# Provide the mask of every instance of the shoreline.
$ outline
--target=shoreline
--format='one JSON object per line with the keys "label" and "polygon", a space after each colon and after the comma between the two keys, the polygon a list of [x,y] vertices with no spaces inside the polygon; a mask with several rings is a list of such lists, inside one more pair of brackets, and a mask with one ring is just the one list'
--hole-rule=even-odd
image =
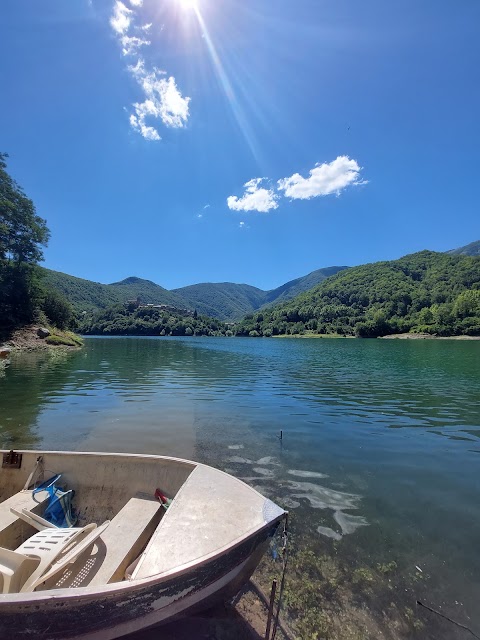
{"label": "shoreline", "polygon": [[480,340],[480,336],[470,336],[466,335],[454,336],[440,336],[429,334],[420,333],[416,334],[414,333],[394,334],[383,336],[379,336],[375,338],[362,338],[355,336],[348,336],[336,334],[315,334],[288,334],[271,336],[272,338],[287,339],[291,338],[296,339],[305,339],[309,338],[320,339],[356,339],[360,340],[381,339],[414,340],[467,340],[465,341],[474,340],[472,341]]}
{"label": "shoreline", "polygon": [[0,351],[8,352],[10,355],[21,352],[41,351],[56,350],[60,348],[71,350],[77,350],[83,347],[83,338],[70,331],[65,331],[50,327],[46,328],[40,325],[34,324],[14,330],[9,336],[0,343]]}

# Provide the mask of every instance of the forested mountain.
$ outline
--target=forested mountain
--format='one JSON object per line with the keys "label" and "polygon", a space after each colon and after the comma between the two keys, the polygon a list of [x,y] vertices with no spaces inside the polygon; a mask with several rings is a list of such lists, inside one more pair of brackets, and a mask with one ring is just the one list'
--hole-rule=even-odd
{"label": "forested mountain", "polygon": [[327,278],[334,275],[340,271],[349,268],[345,266],[335,266],[316,270],[307,275],[290,281],[271,291],[267,291],[263,305],[271,305],[291,299],[300,294],[307,291]]}
{"label": "forested mountain", "polygon": [[[195,309],[201,314],[216,318],[223,321],[237,321],[252,313],[289,300],[300,294],[310,290],[328,278],[341,276],[347,278],[351,268],[336,266],[314,271],[307,275],[288,282],[275,289],[267,291],[245,284],[225,283],[204,283],[187,286],[170,291],[148,280],[133,277],[111,284],[100,284],[42,268],[44,287],[59,292],[68,299],[77,312],[94,312],[118,304],[123,304],[129,299],[141,298],[142,303],[165,304],[180,308]],[[432,254],[438,256],[449,256],[478,252],[480,246],[480,242],[476,242],[444,254]],[[372,264],[352,269],[372,269]],[[393,264],[397,261],[377,264]]]}
{"label": "forested mountain", "polygon": [[202,283],[172,290],[176,294],[185,300],[187,306],[197,309],[199,313],[225,320],[239,320],[249,313],[261,307],[265,299],[265,292],[255,287],[244,284],[236,284],[228,283]]}
{"label": "forested mountain", "polygon": [[47,290],[53,290],[63,295],[73,306],[77,312],[94,312],[139,297],[143,303],[166,304],[180,308],[196,309],[199,313],[225,321],[237,321],[263,306],[273,304],[277,300],[287,300],[319,283],[327,277],[347,267],[331,267],[317,270],[303,277],[291,281],[271,291],[265,291],[247,284],[223,283],[202,283],[175,289],[170,291],[150,281],[135,277],[130,277],[112,284],[101,284],[44,268],[40,268],[44,285]]}
{"label": "forested mountain", "polygon": [[448,251],[447,254],[459,255],[480,256],[480,240],[479,240],[462,247]]}
{"label": "forested mountain", "polygon": [[348,269],[337,274],[312,289],[288,302],[256,313],[247,317],[237,328],[237,335],[264,336],[291,334],[301,334],[307,331],[323,334],[357,335],[365,338],[412,331],[443,335],[480,335],[480,258],[460,255],[452,255],[423,251],[392,261],[374,263]]}
{"label": "forested mountain", "polygon": [[174,294],[160,286],[150,281],[132,277],[116,283],[108,284],[101,284],[44,268],[40,268],[44,288],[56,290],[67,298],[77,312],[87,311],[91,312],[106,308],[112,305],[125,302],[129,299],[135,299],[139,297],[146,303],[167,304],[181,308],[186,306],[185,302]]}

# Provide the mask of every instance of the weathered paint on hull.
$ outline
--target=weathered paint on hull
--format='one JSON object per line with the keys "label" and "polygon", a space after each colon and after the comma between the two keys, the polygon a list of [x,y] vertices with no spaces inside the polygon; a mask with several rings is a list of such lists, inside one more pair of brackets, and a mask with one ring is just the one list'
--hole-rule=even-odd
{"label": "weathered paint on hull", "polygon": [[233,596],[252,574],[265,550],[269,538],[274,535],[279,522],[275,522],[231,550],[201,565],[192,568],[183,574],[147,584],[132,585],[100,594],[83,593],[87,589],[76,589],[74,594],[65,596],[65,592],[39,592],[29,601],[7,602],[5,596],[0,596],[0,638],[21,640],[38,636],[45,640],[111,640],[136,631],[168,621],[185,613],[193,607],[209,606],[220,599]]}

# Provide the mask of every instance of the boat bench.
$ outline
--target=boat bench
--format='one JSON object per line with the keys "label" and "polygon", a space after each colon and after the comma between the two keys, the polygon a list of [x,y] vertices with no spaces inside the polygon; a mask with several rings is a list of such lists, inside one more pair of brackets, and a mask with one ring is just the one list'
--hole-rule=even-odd
{"label": "boat bench", "polygon": [[152,536],[136,567],[132,573],[132,580],[147,578],[174,570],[205,557],[226,547],[239,537],[239,532],[246,532],[264,524],[262,512],[265,499],[252,490],[246,492],[245,485],[235,478],[203,465],[198,465],[191,473],[176,495]]}
{"label": "boat bench", "polygon": [[43,508],[43,503],[47,500],[49,496],[48,492],[44,491],[37,493],[34,500],[32,490],[23,490],[0,503],[0,546],[8,547],[14,545],[15,549],[23,540],[19,538],[23,528],[27,525],[11,512],[11,508],[21,511],[23,509],[39,514]]}
{"label": "boat bench", "polygon": [[89,583],[89,586],[99,585],[122,580],[129,564],[140,554],[158,525],[163,512],[160,502],[152,498],[132,497],[111,521],[108,527],[101,537],[101,541],[105,546],[104,550],[105,556],[99,569]]}

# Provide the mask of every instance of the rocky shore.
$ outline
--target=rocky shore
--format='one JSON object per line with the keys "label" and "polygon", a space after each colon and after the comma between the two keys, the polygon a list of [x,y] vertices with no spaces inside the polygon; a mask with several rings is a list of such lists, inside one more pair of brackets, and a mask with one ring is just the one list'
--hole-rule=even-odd
{"label": "rocky shore", "polygon": [[7,358],[11,352],[54,349],[59,347],[72,349],[77,349],[83,347],[83,340],[77,335],[70,331],[63,331],[55,328],[36,325],[30,325],[14,331],[3,343],[0,343],[0,357]]}

